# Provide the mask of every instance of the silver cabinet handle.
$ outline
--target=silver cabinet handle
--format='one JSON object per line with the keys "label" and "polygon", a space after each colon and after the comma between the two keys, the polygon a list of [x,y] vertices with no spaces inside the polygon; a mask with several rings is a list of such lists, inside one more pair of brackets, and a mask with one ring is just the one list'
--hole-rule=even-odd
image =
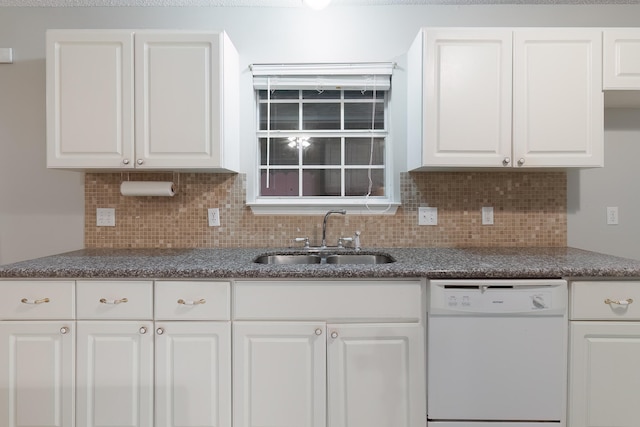
{"label": "silver cabinet handle", "polygon": [[49,303],[50,301],[50,299],[49,298],[45,298],[33,300],[30,300],[26,298],[22,298],[24,299],[21,299],[21,303],[26,304],[38,304]]}
{"label": "silver cabinet handle", "polygon": [[164,330],[163,328],[157,328],[156,332],[158,336],[159,335],[163,335],[165,331]]}
{"label": "silver cabinet handle", "polygon": [[320,336],[318,335],[322,335],[322,330],[321,328],[317,328],[316,330],[315,328],[315,335]]}
{"label": "silver cabinet handle", "polygon": [[138,159],[137,162],[138,165],[142,165],[144,162],[144,160],[142,159]]}
{"label": "silver cabinet handle", "polygon": [[143,326],[144,327],[140,327],[139,332],[141,334],[146,334],[147,332],[147,328]]}
{"label": "silver cabinet handle", "polygon": [[338,338],[339,334],[338,336],[338,332],[334,331],[333,331],[330,336],[335,339],[336,338]]}
{"label": "silver cabinet handle", "polygon": [[125,165],[128,165],[130,163],[129,159],[123,159],[122,163]]}
{"label": "silver cabinet handle", "polygon": [[104,298],[101,298],[99,301],[100,303],[105,304],[116,304],[127,303],[128,301],[128,299],[127,298],[123,298],[115,300],[108,300]]}
{"label": "silver cabinet handle", "polygon": [[625,300],[612,300],[607,298],[604,302],[606,304],[611,305],[611,304],[627,306],[634,302],[632,298],[629,298]]}
{"label": "silver cabinet handle", "polygon": [[64,327],[60,328],[60,333],[63,335],[67,334],[69,332],[69,328],[67,327]]}
{"label": "silver cabinet handle", "polygon": [[510,157],[505,157],[502,162],[504,166],[508,166],[511,162],[511,161]]}
{"label": "silver cabinet handle", "polygon": [[181,305],[197,305],[204,304],[207,302],[206,301],[203,297],[202,299],[196,300],[191,300],[193,301],[188,300],[180,299],[177,300],[177,303]]}
{"label": "silver cabinet handle", "polygon": [[520,158],[517,163],[519,167],[520,166],[523,166],[525,162],[525,159],[524,158]]}

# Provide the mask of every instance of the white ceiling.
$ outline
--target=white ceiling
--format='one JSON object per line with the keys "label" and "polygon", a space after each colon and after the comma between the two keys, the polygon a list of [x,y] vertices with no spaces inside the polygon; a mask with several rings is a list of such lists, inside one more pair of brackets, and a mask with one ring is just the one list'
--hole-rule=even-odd
{"label": "white ceiling", "polygon": [[[127,7],[132,6],[208,6],[231,7],[302,7],[302,0],[0,0],[0,7],[13,7],[17,6],[34,7],[60,7],[123,6]],[[333,0],[333,5],[363,6],[368,5],[475,5],[498,4],[575,4],[579,5],[586,4],[639,4],[640,0]]]}

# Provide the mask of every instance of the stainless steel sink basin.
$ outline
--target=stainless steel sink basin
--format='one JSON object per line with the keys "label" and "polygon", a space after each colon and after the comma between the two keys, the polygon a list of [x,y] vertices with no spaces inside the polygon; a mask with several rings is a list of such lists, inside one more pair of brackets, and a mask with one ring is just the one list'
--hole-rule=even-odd
{"label": "stainless steel sink basin", "polygon": [[354,253],[342,254],[332,254],[287,254],[261,255],[254,260],[255,263],[263,264],[284,265],[327,264],[334,264],[338,265],[345,264],[369,264],[369,265],[390,263],[396,261],[388,255],[380,254],[358,254]]}
{"label": "stainless steel sink basin", "polygon": [[376,254],[336,254],[334,255],[330,255],[326,257],[326,264],[381,264],[391,263],[396,261],[390,257],[386,255]]}
{"label": "stainless steel sink basin", "polygon": [[255,263],[264,264],[292,265],[295,264],[319,264],[322,262],[322,258],[318,255],[296,254],[289,254],[287,255],[264,255],[257,257],[254,261]]}

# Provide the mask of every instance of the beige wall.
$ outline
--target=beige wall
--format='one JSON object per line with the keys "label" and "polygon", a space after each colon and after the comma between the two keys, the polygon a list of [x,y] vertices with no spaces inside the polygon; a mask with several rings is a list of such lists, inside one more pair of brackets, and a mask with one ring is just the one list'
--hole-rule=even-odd
{"label": "beige wall", "polygon": [[[47,28],[182,28],[227,30],[239,52],[242,71],[241,117],[242,123],[253,123],[253,111],[248,64],[261,62],[350,61],[395,61],[399,64],[394,76],[392,127],[396,149],[394,169],[402,172],[404,164],[405,109],[406,90],[404,86],[406,53],[420,26],[635,26],[640,12],[640,4],[603,6],[571,5],[417,6],[334,7],[318,14],[304,8],[131,7],[64,7],[60,8],[0,7],[0,46],[14,48],[15,64],[0,64],[0,264],[84,247],[84,179],[81,173],[45,169],[45,139],[44,36]],[[590,235],[588,230],[570,233],[569,243],[596,248],[622,247],[635,248],[631,232],[594,237],[585,241],[572,239],[571,235]],[[582,175],[570,181],[568,190],[571,195],[579,189],[598,199],[601,191],[592,192],[578,181],[583,179]],[[593,209],[580,205],[569,213],[569,229]],[[628,159],[622,153],[602,173],[609,177],[616,167],[627,165]],[[252,148],[254,137],[251,125],[241,129],[241,142]],[[621,220],[640,216],[640,209],[635,206],[621,210]],[[249,156],[242,165],[245,170],[253,165]],[[635,231],[638,227],[629,222],[628,226]]]}

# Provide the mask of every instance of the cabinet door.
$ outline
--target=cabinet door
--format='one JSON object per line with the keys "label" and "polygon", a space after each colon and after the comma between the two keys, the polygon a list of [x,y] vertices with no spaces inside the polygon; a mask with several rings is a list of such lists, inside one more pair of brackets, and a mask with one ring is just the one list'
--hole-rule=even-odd
{"label": "cabinet door", "polygon": [[47,93],[47,166],[53,168],[112,168],[133,167],[134,134],[133,113],[134,98],[133,81],[133,34],[129,31],[99,30],[52,30],[47,33],[46,89]]}
{"label": "cabinet door", "polygon": [[192,168],[221,166],[220,148],[221,140],[221,60],[220,33],[161,32],[144,31],[136,33],[135,42],[136,128],[136,166],[144,168],[173,167]]}
{"label": "cabinet door", "polygon": [[512,45],[512,32],[507,29],[435,29],[424,31],[424,100],[422,124],[423,128],[423,162],[425,166],[510,166],[511,151]]}
{"label": "cabinet door", "polygon": [[54,322],[40,321],[21,321],[17,322],[0,322],[0,425],[10,427],[44,426],[42,427],[72,427],[74,423],[74,373],[75,361],[74,356],[75,344],[74,322],[58,321]]}
{"label": "cabinet door", "polygon": [[579,322],[573,321],[571,327],[569,401],[568,422],[569,427],[636,427],[640,418],[640,364],[640,322]]}
{"label": "cabinet door", "polygon": [[231,339],[230,322],[156,322],[155,377],[156,427],[231,427]]}
{"label": "cabinet door", "polygon": [[78,321],[77,326],[77,425],[85,427],[151,427],[153,422],[153,324],[149,321]]}
{"label": "cabinet door", "polygon": [[603,49],[604,53],[603,64],[603,82],[604,90],[626,90],[640,90],[640,29],[605,29],[603,35]]}
{"label": "cabinet door", "polygon": [[425,332],[420,324],[399,325],[328,325],[328,404],[329,424],[333,427],[424,427],[426,422]]}
{"label": "cabinet door", "polygon": [[233,382],[234,392],[233,407],[234,427],[261,427],[266,426],[299,427],[325,427],[326,415],[326,350],[325,327],[324,323],[302,322],[298,323],[280,322],[233,322]]}
{"label": "cabinet door", "polygon": [[513,138],[514,160],[516,167],[540,167],[603,166],[604,100],[602,89],[602,31],[597,29],[564,29],[542,29],[518,30],[514,32],[514,63]]}

